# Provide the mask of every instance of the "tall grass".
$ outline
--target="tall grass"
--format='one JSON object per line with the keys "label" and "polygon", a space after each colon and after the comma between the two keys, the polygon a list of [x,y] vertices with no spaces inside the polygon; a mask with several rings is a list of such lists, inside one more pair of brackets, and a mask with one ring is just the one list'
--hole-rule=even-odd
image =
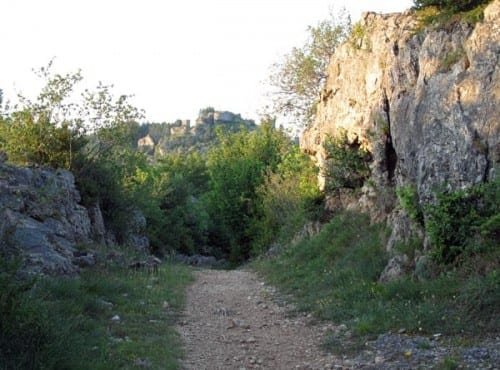
{"label": "tall grass", "polygon": [[145,364],[153,368],[178,369],[178,360],[182,354],[179,339],[173,329],[176,317],[183,304],[183,291],[190,278],[189,271],[183,267],[168,264],[161,267],[156,275],[143,272],[133,272],[121,267],[98,268],[85,271],[79,278],[50,278],[34,280],[30,284],[17,280],[14,269],[3,268],[0,281],[0,369],[102,369],[139,368]]}
{"label": "tall grass", "polygon": [[[378,279],[388,259],[383,247],[385,236],[384,228],[379,225],[371,225],[366,216],[352,213],[343,213],[332,219],[317,236],[289,247],[278,256],[271,259],[262,258],[254,263],[257,269],[286,293],[291,295],[298,309],[312,312],[320,319],[347,324],[354,336],[361,337],[405,328],[409,333],[441,333],[445,334],[462,333],[478,334],[484,330],[497,331],[500,327],[500,274],[497,265],[482,275],[455,270],[444,273],[434,280],[418,281],[410,276],[390,283],[379,283]],[[496,252],[497,261],[500,253]]]}

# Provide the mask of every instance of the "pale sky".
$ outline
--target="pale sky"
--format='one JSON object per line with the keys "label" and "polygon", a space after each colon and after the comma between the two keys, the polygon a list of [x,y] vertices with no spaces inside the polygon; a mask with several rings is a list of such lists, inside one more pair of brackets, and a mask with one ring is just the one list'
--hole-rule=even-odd
{"label": "pale sky", "polygon": [[258,119],[258,112],[266,102],[264,95],[266,88],[265,83],[271,65],[294,46],[300,46],[305,40],[306,28],[328,17],[330,9],[346,8],[355,21],[362,11],[395,12],[411,7],[412,0],[386,0],[380,1],[358,0],[0,0],[0,35],[2,55],[0,59],[0,89],[4,89],[4,99],[13,99],[17,90],[29,95],[36,93],[39,86],[32,70],[46,65],[54,57],[54,71],[60,73],[82,69],[85,87],[94,87],[98,81],[115,85],[115,94],[134,94],[134,105],[146,110],[146,120],[171,122],[178,118],[195,118],[199,109],[209,106],[242,114],[246,118]]}

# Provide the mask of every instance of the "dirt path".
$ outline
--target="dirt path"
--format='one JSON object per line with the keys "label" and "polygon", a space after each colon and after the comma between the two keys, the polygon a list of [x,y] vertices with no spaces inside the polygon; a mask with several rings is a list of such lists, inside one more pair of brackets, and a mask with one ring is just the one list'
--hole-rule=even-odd
{"label": "dirt path", "polygon": [[186,369],[200,370],[231,369],[313,369],[332,368],[333,363],[337,362],[333,356],[324,354],[320,348],[321,341],[328,326],[314,326],[308,325],[309,318],[304,316],[290,317],[286,315],[287,308],[279,306],[272,298],[274,290],[259,280],[253,272],[240,270],[232,271],[208,270],[198,270],[196,274],[196,281],[188,291],[185,316],[178,329],[185,344],[186,358],[183,364]]}

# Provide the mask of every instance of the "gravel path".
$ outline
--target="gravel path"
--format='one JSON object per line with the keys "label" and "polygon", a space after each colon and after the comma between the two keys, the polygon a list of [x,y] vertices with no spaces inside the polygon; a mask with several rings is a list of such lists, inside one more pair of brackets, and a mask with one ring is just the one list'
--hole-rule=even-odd
{"label": "gravel path", "polygon": [[215,270],[201,270],[196,272],[196,281],[188,291],[185,317],[178,329],[185,343],[186,357],[184,364],[185,369],[201,370],[222,369],[317,369],[330,368],[335,359],[330,355],[323,353],[319,346],[327,327],[321,328],[308,325],[309,317],[301,316],[291,318],[286,314],[287,308],[278,305],[272,298],[274,290],[259,280],[253,272],[238,270],[229,271]]}
{"label": "gravel path", "polygon": [[342,343],[348,343],[352,338],[351,333],[345,325],[336,326],[330,323],[318,323],[308,315],[289,315],[292,306],[284,304],[274,289],[263,282],[252,271],[240,270],[197,270],[195,283],[188,289],[185,315],[177,328],[185,344],[186,357],[182,367],[191,370],[209,370],[228,369],[235,370],[262,369],[282,370],[303,369],[369,369],[384,370],[457,368],[462,369],[499,369],[500,359],[500,337],[494,336],[464,347],[457,347],[437,334],[429,336],[412,336],[401,333],[388,333],[379,335],[377,339],[366,342],[360,352],[337,356],[323,352],[320,345],[327,334]]}

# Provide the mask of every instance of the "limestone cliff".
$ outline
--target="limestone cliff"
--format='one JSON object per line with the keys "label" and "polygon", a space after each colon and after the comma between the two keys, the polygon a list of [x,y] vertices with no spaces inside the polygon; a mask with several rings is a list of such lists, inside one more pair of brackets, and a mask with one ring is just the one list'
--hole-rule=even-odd
{"label": "limestone cliff", "polygon": [[336,50],[328,69],[328,78],[318,103],[316,120],[301,136],[301,147],[323,166],[326,159],[322,145],[327,135],[334,135],[341,128],[346,129],[350,140],[357,140],[369,150],[372,157],[370,186],[365,183],[362,196],[354,206],[370,211],[374,218],[389,220],[393,233],[387,248],[391,249],[395,241],[407,238],[416,229],[395,202],[394,191],[396,187],[410,185],[415,187],[421,204],[432,200],[435,188],[445,186],[453,189],[464,188],[491,178],[500,161],[500,21],[500,0],[495,0],[485,9],[484,20],[473,26],[457,22],[443,29],[419,29],[415,14],[410,11],[400,14],[365,13],[352,38]]}

